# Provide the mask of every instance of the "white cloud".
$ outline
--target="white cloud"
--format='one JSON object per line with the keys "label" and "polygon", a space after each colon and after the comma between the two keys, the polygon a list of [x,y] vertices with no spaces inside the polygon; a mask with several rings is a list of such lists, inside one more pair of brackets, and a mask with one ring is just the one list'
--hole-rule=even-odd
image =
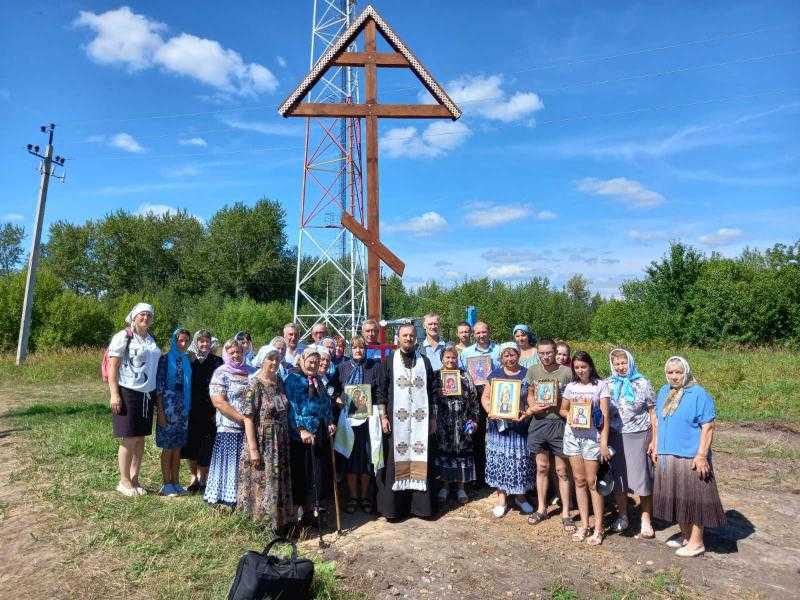
{"label": "white cloud", "polygon": [[15,213],[11,212],[13,213],[8,213],[4,214],[0,217],[0,221],[15,222],[21,221],[25,219],[24,215],[20,213]]}
{"label": "white cloud", "polygon": [[279,55],[277,56],[276,57],[276,61],[278,65],[282,68],[286,68],[287,66],[287,62],[285,58]]}
{"label": "white cloud", "polygon": [[132,153],[143,153],[145,150],[134,137],[127,133],[121,132],[111,137],[109,141],[110,146]]}
{"label": "white cloud", "polygon": [[84,11],[73,21],[73,25],[93,29],[95,36],[85,49],[91,59],[101,64],[117,64],[134,71],[155,67],[160,67],[171,73],[187,76],[227,93],[245,96],[274,91],[279,83],[272,72],[262,65],[255,63],[246,63],[236,51],[224,48],[219,42],[185,33],[164,40],[161,34],[168,30],[166,25],[139,14],[133,13],[127,6],[100,14]]}
{"label": "white cloud", "polygon": [[134,13],[127,6],[100,14],[96,14],[88,11],[81,11],[73,22],[74,26],[84,26],[94,30],[96,36],[86,47],[87,54],[95,61],[101,64],[122,64],[132,71],[141,70],[152,66],[154,53],[164,44],[160,34],[168,29],[166,25]]}
{"label": "white cloud", "polygon": [[505,264],[503,265],[490,266],[486,272],[488,277],[496,279],[520,279],[529,277],[532,273],[532,268],[527,266],[516,264]]}
{"label": "white cloud", "polygon": [[465,205],[468,210],[464,217],[465,222],[473,227],[484,228],[490,228],[527,217],[532,213],[532,208],[522,204],[505,204],[490,202],[472,202]]}
{"label": "white cloud", "polygon": [[587,194],[610,197],[635,208],[652,208],[661,204],[666,201],[665,197],[659,193],[645,188],[640,182],[622,177],[604,180],[591,177],[580,180],[577,184],[577,189]]}
{"label": "white cloud", "polygon": [[666,239],[667,235],[665,233],[657,231],[645,231],[637,229],[629,229],[627,232],[627,236],[632,239],[639,242],[646,243],[653,241]]}
{"label": "white cloud", "polygon": [[179,140],[179,144],[183,146],[207,147],[208,144],[206,140],[200,137],[191,137],[193,138],[181,139]]}
{"label": "white cloud", "polygon": [[437,157],[461,145],[472,132],[464,123],[457,121],[435,121],[429,125],[420,133],[416,127],[411,126],[390,129],[382,136],[379,144],[382,151],[390,157],[430,158]]}
{"label": "white cloud", "polygon": [[[480,75],[465,75],[446,84],[445,88],[453,100],[463,108],[465,114],[478,116],[507,123],[523,119],[544,108],[544,104],[538,95],[532,92],[516,92],[509,97],[507,93],[502,87],[503,79],[501,75],[484,76]],[[421,92],[420,99],[424,102],[432,102],[433,98],[426,92]]]}
{"label": "white cloud", "polygon": [[405,232],[417,237],[425,237],[443,231],[448,225],[446,219],[438,213],[434,211],[430,211],[416,217],[411,218],[403,222],[388,225],[384,228],[390,232]]}
{"label": "white cloud", "polygon": [[266,134],[284,136],[298,136],[302,135],[303,131],[302,127],[284,122],[248,121],[243,120],[237,117],[229,116],[222,116],[219,120],[224,124],[232,128],[242,130]]}
{"label": "white cloud", "polygon": [[720,228],[714,233],[703,235],[699,237],[699,240],[702,244],[710,246],[722,246],[734,243],[743,236],[743,230],[736,228]]}
{"label": "white cloud", "polygon": [[558,215],[552,211],[544,210],[538,212],[536,216],[537,220],[552,220],[556,219]]}

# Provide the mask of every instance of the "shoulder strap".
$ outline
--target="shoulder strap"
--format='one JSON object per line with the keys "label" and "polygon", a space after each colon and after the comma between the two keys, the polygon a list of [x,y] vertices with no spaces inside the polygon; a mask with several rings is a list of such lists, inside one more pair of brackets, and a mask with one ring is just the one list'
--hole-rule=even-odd
{"label": "shoulder strap", "polygon": [[290,540],[286,538],[280,537],[276,537],[267,544],[262,553],[264,556],[268,555],[270,551],[275,544],[290,544],[292,549],[291,557],[292,561],[297,561],[297,547],[295,543]]}

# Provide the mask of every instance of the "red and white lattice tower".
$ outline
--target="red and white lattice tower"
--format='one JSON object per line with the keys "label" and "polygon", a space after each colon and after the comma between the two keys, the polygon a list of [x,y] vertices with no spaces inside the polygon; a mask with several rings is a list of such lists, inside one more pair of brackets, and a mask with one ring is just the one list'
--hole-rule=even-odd
{"label": "red and white lattice tower", "polygon": [[[294,318],[303,337],[318,322],[326,323],[330,333],[338,333],[350,338],[366,315],[366,297],[365,250],[362,243],[340,224],[342,213],[348,213],[361,224],[365,221],[361,164],[361,126],[358,118],[307,118],[305,124],[305,139],[297,255]],[[352,23],[356,0],[314,0],[310,58],[310,68]],[[337,67],[321,78],[307,98],[307,102],[332,102],[359,103],[359,91],[356,70],[349,67]]]}

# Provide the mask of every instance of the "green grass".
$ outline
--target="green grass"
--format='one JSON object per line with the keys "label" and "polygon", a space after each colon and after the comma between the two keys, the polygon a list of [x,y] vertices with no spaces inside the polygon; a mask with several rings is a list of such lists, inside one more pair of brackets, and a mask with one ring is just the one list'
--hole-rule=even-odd
{"label": "green grass", "polygon": [[[731,422],[771,421],[800,424],[800,358],[800,354],[781,350],[732,348],[728,349],[704,350],[689,348],[678,349],[646,344],[639,347],[630,348],[636,359],[638,368],[653,384],[657,391],[665,382],[663,370],[664,362],[672,355],[683,355],[690,363],[696,378],[715,398],[719,420]],[[608,353],[614,346],[595,342],[576,342],[572,344],[573,351],[580,349],[590,352],[601,375],[609,375]]]}
{"label": "green grass", "polygon": [[[199,497],[163,498],[153,494],[133,499],[124,498],[113,492],[117,479],[115,456],[118,442],[111,436],[108,408],[105,401],[73,400],[41,403],[9,411],[3,420],[28,430],[34,472],[19,473],[17,479],[29,483],[65,517],[82,520],[87,526],[84,535],[78,539],[78,553],[96,551],[117,556],[125,566],[125,582],[143,591],[147,597],[170,599],[213,599],[226,597],[239,558],[247,549],[261,549],[272,536],[269,532],[240,514],[210,508]],[[315,580],[315,598],[338,600],[353,597],[343,591],[332,563],[318,562]],[[158,450],[148,443],[142,470],[143,482],[160,481]]]}

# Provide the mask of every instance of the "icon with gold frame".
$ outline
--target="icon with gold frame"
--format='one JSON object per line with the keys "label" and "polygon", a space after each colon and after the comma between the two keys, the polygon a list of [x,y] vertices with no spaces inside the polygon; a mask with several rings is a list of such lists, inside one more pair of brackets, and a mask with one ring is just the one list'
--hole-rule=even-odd
{"label": "icon with gold frame", "polygon": [[570,400],[569,417],[568,423],[572,429],[590,429],[592,426],[592,404],[591,400],[576,399],[574,400]]}
{"label": "icon with gold frame", "polygon": [[442,396],[461,396],[462,393],[460,371],[455,369],[451,370],[449,369],[442,369],[440,372]]}
{"label": "icon with gold frame", "polygon": [[372,412],[373,408],[371,394],[371,385],[367,384],[349,384],[344,386],[344,392],[348,409],[348,416],[357,419],[363,419],[372,416]]}
{"label": "icon with gold frame", "polygon": [[559,388],[556,381],[548,380],[536,381],[536,405],[552,407],[558,405],[558,398]]}
{"label": "icon with gold frame", "polygon": [[492,370],[492,357],[488,355],[469,356],[465,360],[466,367],[475,385],[484,385],[488,383],[488,378]]}
{"label": "icon with gold frame", "polygon": [[508,419],[515,419],[519,417],[520,398],[521,390],[521,380],[517,379],[510,379],[494,378],[491,383],[491,398],[489,416],[493,418]]}

